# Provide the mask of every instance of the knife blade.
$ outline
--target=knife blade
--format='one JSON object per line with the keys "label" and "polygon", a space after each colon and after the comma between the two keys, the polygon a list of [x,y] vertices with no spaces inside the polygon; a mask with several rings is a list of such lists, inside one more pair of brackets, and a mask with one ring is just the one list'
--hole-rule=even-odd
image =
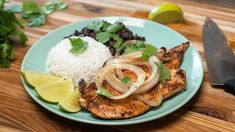
{"label": "knife blade", "polygon": [[208,17],[205,21],[205,23],[203,27],[203,44],[205,57],[208,69],[208,73],[210,82],[213,86],[222,86],[226,92],[229,92],[235,95],[235,57],[231,48],[229,47],[228,42],[224,34],[223,33],[214,21]]}

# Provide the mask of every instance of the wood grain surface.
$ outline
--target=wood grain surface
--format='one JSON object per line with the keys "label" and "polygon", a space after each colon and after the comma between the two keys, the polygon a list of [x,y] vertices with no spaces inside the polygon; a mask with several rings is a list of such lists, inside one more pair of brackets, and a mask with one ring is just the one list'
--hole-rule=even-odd
{"label": "wood grain surface", "polygon": [[[209,16],[221,27],[229,41],[230,45],[235,52],[235,9],[219,7],[191,1],[187,0],[65,0],[63,1],[69,4],[68,9],[55,12],[48,17],[47,24],[37,28],[25,27],[24,31],[29,38],[29,40],[26,47],[17,47],[15,53],[16,59],[9,69],[0,69],[0,131],[37,131],[41,132],[46,131],[52,132],[57,131],[135,131],[145,132],[146,131],[203,131],[235,131],[235,96],[229,94],[218,88],[212,88],[209,82],[204,57],[202,45],[202,26],[206,17]],[[198,50],[203,60],[205,71],[203,82],[199,90],[192,100],[185,105],[180,109],[173,113],[160,119],[141,124],[124,126],[100,126],[92,125],[76,122],[62,118],[49,112],[41,107],[32,100],[23,88],[20,78],[20,71],[21,63],[28,49],[40,38],[49,32],[59,27],[72,22],[76,22],[84,19],[102,16],[128,16],[146,19],[149,12],[152,8],[167,1],[176,3],[181,6],[184,12],[185,21],[177,24],[168,24],[167,26],[177,31],[189,39],[195,46]],[[10,2],[9,6],[22,2],[21,0],[15,0]],[[38,0],[39,4],[45,1],[39,0]]]}

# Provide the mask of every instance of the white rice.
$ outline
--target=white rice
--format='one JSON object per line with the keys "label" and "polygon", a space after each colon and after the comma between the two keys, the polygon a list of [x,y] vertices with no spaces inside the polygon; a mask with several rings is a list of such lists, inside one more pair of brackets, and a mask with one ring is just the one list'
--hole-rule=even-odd
{"label": "white rice", "polygon": [[111,58],[112,58],[112,56],[109,50],[106,46],[90,37],[79,37],[82,39],[87,42],[88,42],[88,44],[87,48],[82,54],[74,55],[70,53],[71,45],[69,39],[65,39],[60,42],[54,47],[52,48],[48,54],[48,57],[46,63],[47,68],[48,72],[62,77],[65,78],[71,78],[76,86],[82,78],[83,79],[88,83],[93,80],[93,79],[98,72],[102,67],[107,60]]}

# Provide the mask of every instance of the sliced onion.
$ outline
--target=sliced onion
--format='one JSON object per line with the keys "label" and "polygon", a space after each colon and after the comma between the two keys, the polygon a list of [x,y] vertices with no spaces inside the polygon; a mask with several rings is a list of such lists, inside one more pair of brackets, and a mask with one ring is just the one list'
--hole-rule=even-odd
{"label": "sliced onion", "polygon": [[106,76],[105,75],[105,80],[116,90],[119,92],[123,93],[127,91],[129,86],[130,86],[130,85],[122,83],[121,81],[120,83],[120,79],[119,79],[115,76],[113,72],[108,72]]}
{"label": "sliced onion", "polygon": [[131,59],[118,57],[116,58],[114,58],[106,62],[106,65],[115,64],[122,63],[126,63],[134,61]]}
{"label": "sliced onion", "polygon": [[122,99],[127,97],[137,90],[143,83],[146,77],[146,74],[144,70],[136,66],[128,64],[121,63],[119,64],[111,64],[106,66],[100,70],[95,79],[96,86],[99,88],[103,87],[102,86],[102,83],[106,74],[111,70],[116,69],[124,69],[129,70],[135,73],[137,77],[137,81],[131,85],[129,89],[124,93],[121,95],[108,97],[111,99]]}
{"label": "sliced onion", "polygon": [[145,80],[143,84],[135,93],[138,94],[143,93],[149,90],[156,85],[159,81],[159,77],[158,68],[155,63],[157,63],[161,61],[155,56],[151,56],[148,61],[149,61],[149,62],[151,66],[151,75],[146,79],[148,80]]}
{"label": "sliced onion", "polygon": [[[144,61],[138,62],[137,62],[133,61],[135,62],[130,62],[127,64],[140,65],[144,65],[150,67],[150,64],[147,62],[142,62]],[[121,79],[125,76],[124,75],[121,69],[116,69],[116,73],[119,79]]]}
{"label": "sliced onion", "polygon": [[159,92],[157,93],[159,93],[157,97],[153,100],[148,99],[140,95],[136,95],[135,97],[146,104],[150,106],[155,107],[160,105],[163,99],[163,95]]}
{"label": "sliced onion", "polygon": [[116,69],[116,73],[119,79],[124,78],[124,77],[123,73],[121,69]]}

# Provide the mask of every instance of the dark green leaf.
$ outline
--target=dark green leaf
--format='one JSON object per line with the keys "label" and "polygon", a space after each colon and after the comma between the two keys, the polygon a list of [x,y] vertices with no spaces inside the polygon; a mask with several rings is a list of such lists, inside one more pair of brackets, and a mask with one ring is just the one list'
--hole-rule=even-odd
{"label": "dark green leaf", "polygon": [[113,40],[114,40],[118,43],[122,43],[123,41],[123,40],[119,35],[115,34],[112,35]]}
{"label": "dark green leaf", "polygon": [[29,1],[24,1],[23,3],[23,7],[22,14],[23,18],[30,18],[33,16],[31,15],[37,16],[41,14],[40,9],[34,0],[27,0]]}
{"label": "dark green leaf", "polygon": [[71,38],[69,39],[72,46],[71,50],[69,51],[73,54],[79,54],[85,51],[87,47],[88,43],[80,38]]}
{"label": "dark green leaf", "polygon": [[144,48],[145,48],[145,44],[144,41],[136,41],[135,45],[136,49],[141,50]]}
{"label": "dark green leaf", "polygon": [[102,21],[103,23],[103,27],[102,25],[101,31],[106,31],[107,29],[111,24],[106,21]]}
{"label": "dark green leaf", "polygon": [[165,81],[170,79],[171,75],[170,71],[165,65],[160,62],[158,63],[154,63],[157,65],[159,74],[160,74],[159,79],[161,83]]}
{"label": "dark green leaf", "polygon": [[115,33],[123,29],[125,27],[123,25],[117,22],[111,25],[107,28],[107,31],[111,33]]}
{"label": "dark green leaf", "polygon": [[101,33],[97,33],[96,36],[96,40],[102,43],[105,43],[109,41],[111,36],[112,35],[108,32],[99,32]]}
{"label": "dark green leaf", "polygon": [[87,26],[90,30],[94,30],[95,32],[99,32],[104,23],[101,21],[102,22],[98,22],[92,23],[92,24]]}
{"label": "dark green leaf", "polygon": [[112,35],[113,40],[115,40],[114,49],[115,47],[116,52],[120,53],[123,49],[122,42],[123,44],[123,40],[120,36],[119,38],[119,35],[115,34]]}
{"label": "dark green leaf", "polygon": [[24,22],[21,20],[17,20],[17,22],[16,22],[20,28],[24,28]]}
{"label": "dark green leaf", "polygon": [[18,13],[22,12],[22,4],[17,4],[12,6],[7,10],[14,13],[16,12]]}
{"label": "dark green leaf", "polygon": [[131,81],[131,79],[127,76],[126,76],[122,78],[121,81],[121,82],[125,84],[129,84]]}
{"label": "dark green leaf", "polygon": [[145,46],[144,41],[136,41],[136,43],[134,44],[130,43],[125,45],[124,48],[124,53],[129,53],[138,51],[143,50]]}
{"label": "dark green leaf", "polygon": [[156,50],[157,50],[155,47],[149,44],[146,44],[144,50],[143,54],[142,54],[141,58],[145,60],[148,60],[149,56],[150,58],[151,56],[156,54]]}
{"label": "dark green leaf", "polygon": [[10,66],[10,63],[13,58],[14,58],[13,53],[13,47],[6,42],[8,41],[4,42],[6,43],[0,44],[0,66],[6,68]]}
{"label": "dark green leaf", "polygon": [[16,36],[18,36],[22,45],[25,45],[26,43],[27,40],[28,42],[28,39],[26,35],[25,36],[24,32],[18,31],[14,34],[16,34]]}
{"label": "dark green leaf", "polygon": [[111,92],[106,89],[102,88],[100,88],[95,92],[98,94],[102,95],[106,97],[111,97],[112,96]]}

